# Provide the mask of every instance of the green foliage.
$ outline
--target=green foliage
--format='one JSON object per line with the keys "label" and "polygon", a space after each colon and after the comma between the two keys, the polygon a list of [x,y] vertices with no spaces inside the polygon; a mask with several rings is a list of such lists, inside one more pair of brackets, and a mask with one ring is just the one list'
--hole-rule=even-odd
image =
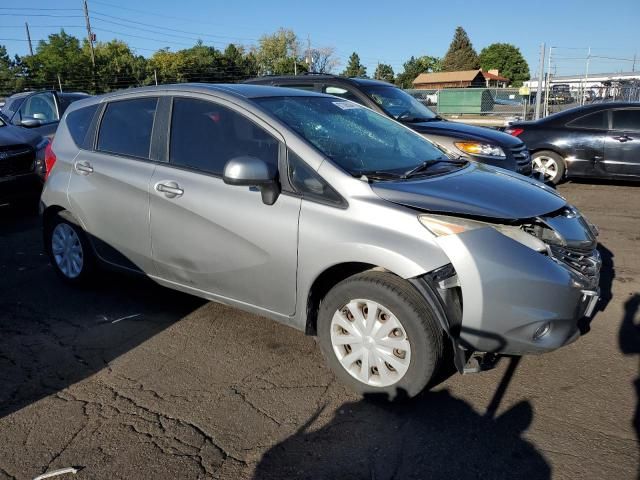
{"label": "green foliage", "polygon": [[[138,85],[142,84],[147,75],[146,66],[146,60],[140,56],[136,56],[125,42],[118,40],[114,40],[107,42],[98,42],[94,48],[96,65],[95,70],[95,91],[102,92],[106,92],[131,85]],[[83,51],[85,56],[90,57],[90,48],[88,43],[85,39],[83,46]]]}
{"label": "green foliage", "polygon": [[290,75],[295,73],[297,68],[298,73],[306,71],[307,67],[305,63],[301,61],[300,55],[301,49],[296,35],[292,30],[281,28],[275,33],[270,35],[263,35],[259,40],[259,45],[256,51],[254,52],[260,74]]}
{"label": "green foliage", "polygon": [[348,64],[345,69],[342,73],[342,76],[349,77],[366,77],[366,68],[360,63],[360,59],[357,53],[353,52],[349,58]]}
{"label": "green foliage", "polygon": [[461,27],[457,27],[455,31],[454,37],[446,54],[442,62],[442,71],[456,71],[471,70],[480,68],[478,57],[465,30]]}
{"label": "green foliage", "polygon": [[378,64],[374,74],[374,79],[381,80],[393,83],[395,75],[393,69],[390,65],[386,64]]}
{"label": "green foliage", "polygon": [[407,89],[413,87],[412,81],[420,74],[422,73],[437,72],[442,70],[442,60],[436,57],[428,56],[423,56],[416,58],[412,56],[403,66],[403,72],[398,74],[396,78],[396,84],[401,88]]}
{"label": "green foliage", "polygon": [[79,40],[75,37],[67,34],[63,29],[59,34],[50,34],[47,41],[43,40],[39,42],[35,55],[27,56],[22,59],[22,67],[25,74],[31,81],[44,87],[53,88],[58,88],[58,75],[64,89],[71,90],[77,89],[86,84],[91,78],[91,59],[81,47]]}
{"label": "green foliage", "polygon": [[503,43],[494,43],[483,49],[479,56],[480,65],[483,70],[487,71],[491,69],[495,69],[499,70],[500,75],[510,79],[511,85],[517,87],[521,86],[524,82],[530,78],[529,66],[518,48],[511,44]]}

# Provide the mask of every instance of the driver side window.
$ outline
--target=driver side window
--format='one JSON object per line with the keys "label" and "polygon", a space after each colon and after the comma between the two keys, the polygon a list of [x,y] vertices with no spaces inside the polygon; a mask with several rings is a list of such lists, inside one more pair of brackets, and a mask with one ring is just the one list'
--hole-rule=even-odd
{"label": "driver side window", "polygon": [[53,94],[50,92],[43,92],[29,97],[24,101],[17,113],[15,123],[18,124],[24,120],[31,119],[38,120],[45,124],[51,123],[59,120],[58,114]]}

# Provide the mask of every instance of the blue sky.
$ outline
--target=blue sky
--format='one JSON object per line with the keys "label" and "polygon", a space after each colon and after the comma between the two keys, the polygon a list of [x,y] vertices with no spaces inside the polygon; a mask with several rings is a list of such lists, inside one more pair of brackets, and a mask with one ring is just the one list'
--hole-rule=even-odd
{"label": "blue sky", "polygon": [[[494,42],[508,42],[518,46],[529,63],[531,74],[536,73],[540,42],[554,46],[552,73],[563,74],[584,73],[587,48],[591,46],[590,72],[631,71],[634,54],[638,55],[636,70],[640,70],[640,4],[639,0],[603,1],[585,0],[581,1],[493,2],[450,0],[443,2],[416,2],[324,0],[312,2],[297,1],[163,0],[88,0],[92,23],[99,41],[119,38],[128,42],[140,54],[148,56],[156,49],[166,47],[176,50],[190,45],[198,38],[221,49],[230,41],[247,45],[255,44],[261,35],[284,27],[293,29],[304,43],[309,35],[313,46],[335,46],[342,65],[336,70],[341,71],[351,51],[357,51],[371,75],[377,62],[391,64],[396,72],[401,71],[402,63],[412,55],[444,56],[457,25],[464,26],[477,51]],[[32,40],[41,39],[65,26],[66,31],[77,36],[86,35],[80,0],[4,0],[0,9],[0,44],[6,45],[10,54],[26,54],[28,50],[25,40],[24,21],[30,22]]]}

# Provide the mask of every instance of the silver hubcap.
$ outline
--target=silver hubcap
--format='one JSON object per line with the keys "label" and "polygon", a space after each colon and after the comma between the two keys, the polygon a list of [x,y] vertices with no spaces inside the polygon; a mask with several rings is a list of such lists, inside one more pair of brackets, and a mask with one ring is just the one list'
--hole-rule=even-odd
{"label": "silver hubcap", "polygon": [[533,159],[533,164],[532,166],[533,170],[538,176],[540,180],[549,181],[554,181],[558,174],[558,165],[555,159],[547,156],[538,156]]}
{"label": "silver hubcap", "polygon": [[371,386],[383,387],[395,384],[406,374],[411,361],[411,346],[406,332],[399,320],[390,310],[374,301],[363,299],[354,299],[334,313],[331,324],[331,342],[337,358],[348,373],[361,382]]}
{"label": "silver hubcap", "polygon": [[52,235],[52,252],[57,266],[64,275],[69,278],[75,278],[81,273],[83,266],[83,254],[82,245],[78,236],[72,227],[65,223],[59,223],[54,229]]}

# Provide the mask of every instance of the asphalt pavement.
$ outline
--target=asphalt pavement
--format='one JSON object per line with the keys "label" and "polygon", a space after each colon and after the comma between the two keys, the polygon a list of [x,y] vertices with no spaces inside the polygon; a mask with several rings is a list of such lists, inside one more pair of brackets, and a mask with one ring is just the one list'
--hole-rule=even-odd
{"label": "asphalt pavement", "polygon": [[640,185],[601,182],[564,184],[558,190],[600,227],[604,297],[592,322],[584,325],[585,335],[568,347],[546,355],[500,359],[495,370],[471,375],[454,375],[416,400],[391,405],[357,396],[339,384],[327,368],[312,337],[262,318],[163,288],[143,278],[106,272],[92,287],[78,289],[60,283],[43,252],[38,217],[28,212],[0,210],[0,478],[30,479],[61,467],[78,467],[78,474],[62,474],[59,479],[170,479],[179,478],[264,479],[437,479],[441,478],[638,479],[640,419],[638,415],[640,344]]}

